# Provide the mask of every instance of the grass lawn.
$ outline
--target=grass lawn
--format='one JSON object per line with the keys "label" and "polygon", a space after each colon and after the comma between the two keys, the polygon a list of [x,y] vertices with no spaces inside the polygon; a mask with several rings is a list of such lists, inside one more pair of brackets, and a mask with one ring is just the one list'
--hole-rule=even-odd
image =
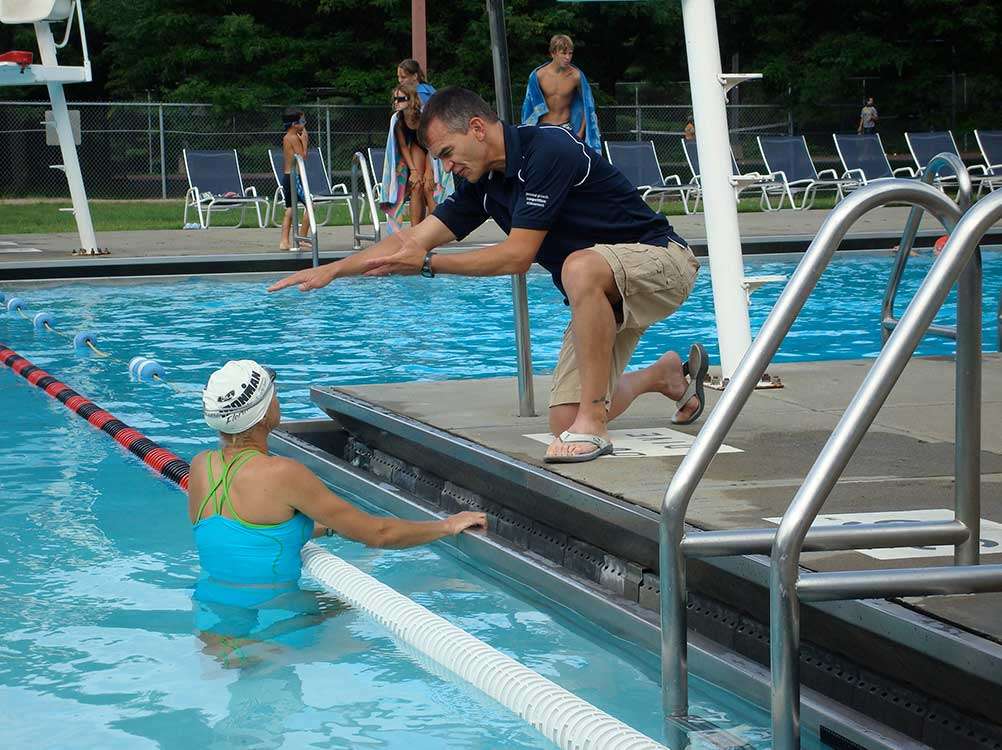
{"label": "grass lawn", "polygon": [[[136,200],[130,201],[90,200],[91,215],[97,232],[124,230],[182,229],[183,200]],[[0,200],[0,233],[12,234],[76,232],[76,225],[72,214],[58,209],[71,206],[71,202],[68,198],[63,200],[41,199]],[[239,218],[239,211],[232,210],[228,212],[213,212],[212,227],[235,226]],[[334,207],[331,224],[350,224],[346,207],[342,204]],[[249,208],[245,215],[244,227],[257,227],[256,214]],[[326,207],[319,210],[321,220],[326,215]],[[193,213],[189,211],[189,221],[194,220]]]}
{"label": "grass lawn", "polygon": [[[130,201],[102,200],[90,200],[91,214],[97,232],[163,229],[182,229],[183,202],[178,200],[134,200]],[[68,198],[63,200],[43,199],[0,199],[0,234],[14,234],[76,232],[76,226],[71,213],[59,211],[60,207],[69,207],[71,202]],[[239,215],[238,210],[224,213],[213,213],[212,227],[236,226]],[[334,206],[332,219],[328,225],[346,225],[350,223],[346,206],[339,204]],[[679,201],[666,201],[661,212],[671,216],[684,214]],[[758,198],[741,199],[739,212],[759,212]],[[825,195],[815,202],[814,208],[827,209],[834,205],[834,199]],[[250,209],[246,212],[245,228],[257,228],[256,217]],[[327,208],[320,208],[320,218],[324,218]],[[189,212],[189,219],[193,221],[193,214]]]}

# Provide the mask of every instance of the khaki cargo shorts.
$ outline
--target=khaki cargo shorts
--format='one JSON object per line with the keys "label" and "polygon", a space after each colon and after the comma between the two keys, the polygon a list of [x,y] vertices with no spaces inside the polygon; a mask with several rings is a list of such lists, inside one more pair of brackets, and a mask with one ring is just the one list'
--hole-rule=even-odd
{"label": "khaki cargo shorts", "polygon": [[[622,299],[621,318],[613,348],[606,399],[610,403],[617,384],[643,334],[649,326],[671,315],[681,306],[692,290],[700,264],[688,248],[672,242],[668,247],[637,244],[596,245],[590,249],[602,256],[611,268]],[[550,406],[580,402],[580,381],[571,322],[565,329],[562,346],[552,378]]]}

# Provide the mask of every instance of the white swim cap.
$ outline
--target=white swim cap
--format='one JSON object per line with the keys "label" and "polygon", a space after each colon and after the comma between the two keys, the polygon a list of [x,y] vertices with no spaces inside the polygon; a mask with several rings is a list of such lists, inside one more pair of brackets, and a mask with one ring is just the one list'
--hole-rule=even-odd
{"label": "white swim cap", "polygon": [[202,396],[204,417],[207,424],[217,431],[228,434],[241,433],[253,427],[264,419],[275,392],[275,371],[250,360],[230,361],[211,375]]}

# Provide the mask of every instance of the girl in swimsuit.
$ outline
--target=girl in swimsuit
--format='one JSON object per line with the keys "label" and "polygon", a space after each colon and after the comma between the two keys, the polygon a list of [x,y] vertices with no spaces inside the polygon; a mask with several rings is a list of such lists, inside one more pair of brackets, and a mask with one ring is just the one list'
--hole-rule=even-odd
{"label": "girl in swimsuit", "polygon": [[409,170],[408,183],[411,211],[411,225],[415,226],[421,222],[426,214],[431,214],[435,210],[434,189],[434,171],[432,160],[417,139],[417,131],[420,124],[421,104],[417,89],[412,83],[402,83],[393,92],[393,107],[397,115],[397,123],[395,127],[395,136],[397,147]]}

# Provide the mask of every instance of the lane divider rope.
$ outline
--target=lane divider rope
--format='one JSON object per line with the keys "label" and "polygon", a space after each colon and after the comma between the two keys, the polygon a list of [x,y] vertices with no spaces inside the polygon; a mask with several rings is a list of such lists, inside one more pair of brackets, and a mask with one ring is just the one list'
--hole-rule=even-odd
{"label": "lane divider rope", "polygon": [[471,635],[369,575],[312,543],[307,543],[302,552],[304,568],[311,576],[343,600],[366,613],[389,630],[397,637],[508,708],[559,747],[571,750],[667,750],[662,745]]}
{"label": "lane divider rope", "polygon": [[[566,750],[667,750],[666,747],[492,647],[312,542],[302,548],[303,570],[338,597],[369,615],[403,641],[519,716],[557,746]],[[188,488],[189,464],[105,411],[0,342],[0,363],[105,433],[183,490]]]}
{"label": "lane divider rope", "polygon": [[40,312],[31,317],[25,313],[26,302],[20,297],[7,298],[0,292],[0,303],[5,304],[7,311],[13,313],[31,323],[37,332],[47,331],[67,339],[72,339],[74,349],[89,349],[95,356],[127,366],[130,377],[139,382],[157,382],[168,387],[176,394],[201,392],[196,389],[185,389],[168,381],[164,367],[155,360],[141,356],[133,357],[128,363],[97,347],[97,336],[95,332],[86,330],[73,335],[62,332],[55,327],[55,317],[49,312]]}
{"label": "lane divider rope", "polygon": [[0,363],[38,388],[95,427],[103,431],[161,475],[186,490],[188,486],[189,464],[169,450],[163,448],[91,401],[70,388],[5,345],[0,342]]}

